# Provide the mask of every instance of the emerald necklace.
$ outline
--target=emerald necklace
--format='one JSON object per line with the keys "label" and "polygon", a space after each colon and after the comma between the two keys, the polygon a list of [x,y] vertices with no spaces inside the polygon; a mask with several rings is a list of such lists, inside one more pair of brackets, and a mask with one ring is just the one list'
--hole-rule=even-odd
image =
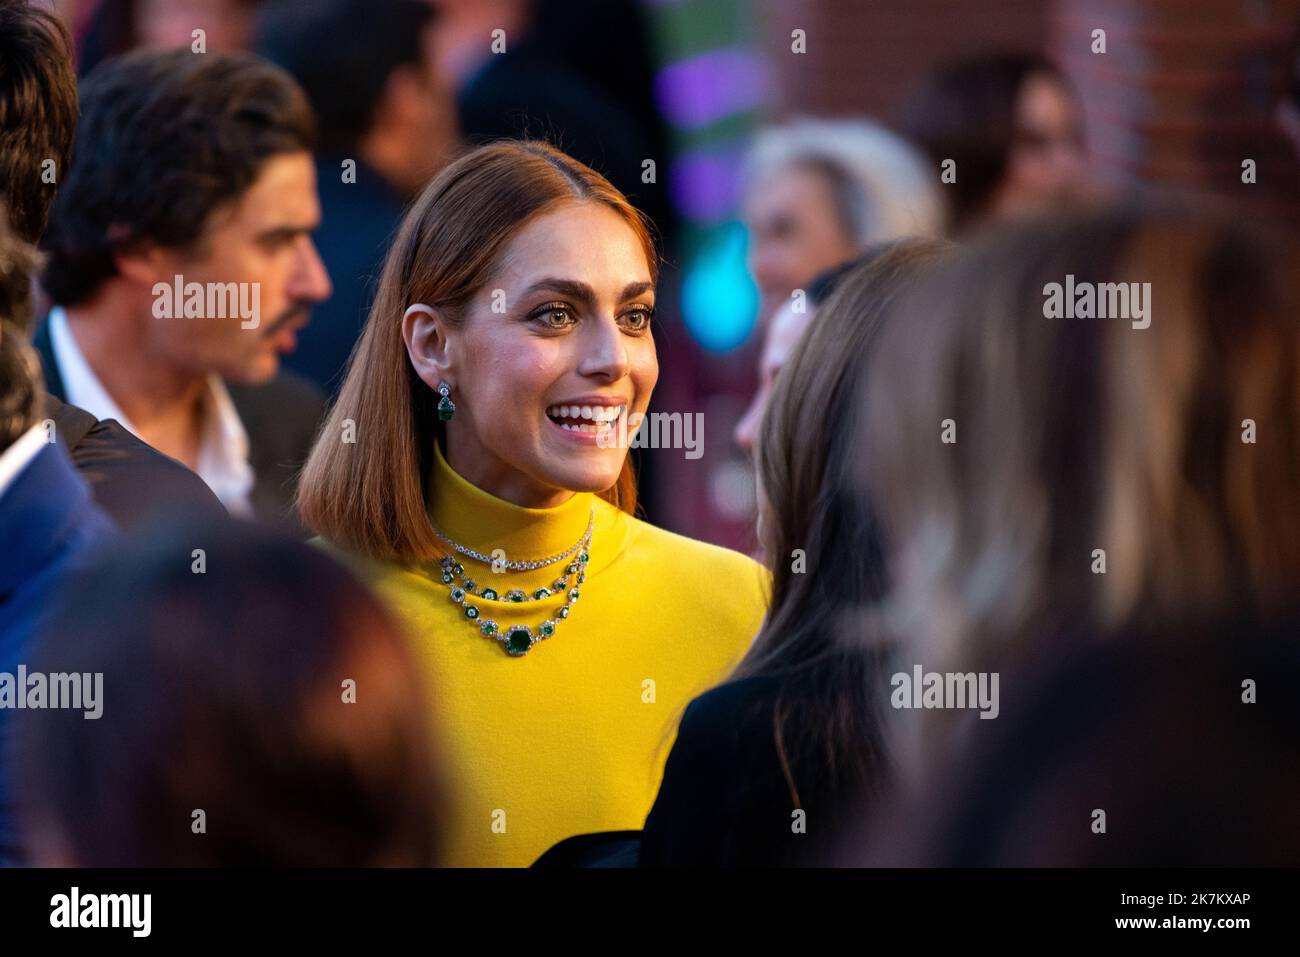
{"label": "emerald necklace", "polygon": [[[449,587],[449,600],[462,607],[466,620],[484,636],[497,640],[510,656],[524,656],[538,641],[553,636],[559,623],[569,617],[571,607],[579,597],[579,586],[585,582],[585,569],[589,560],[589,547],[594,527],[594,506],[585,533],[578,542],[560,554],[533,561],[505,561],[470,549],[453,541],[438,528],[433,528],[439,538],[456,552],[472,560],[492,567],[494,572],[499,568],[510,571],[530,571],[568,560],[563,576],[556,579],[550,587],[538,588],[530,594],[519,588],[508,589],[502,594],[495,588],[479,586],[473,579],[465,577],[465,568],[453,555],[439,559],[442,583]],[[482,610],[470,600],[475,597],[485,601],[501,601],[520,604],[545,600],[563,592],[567,599],[554,618],[545,620],[534,626],[522,624],[499,625],[495,620],[483,617]],[[573,588],[569,583],[570,576],[574,576]]]}

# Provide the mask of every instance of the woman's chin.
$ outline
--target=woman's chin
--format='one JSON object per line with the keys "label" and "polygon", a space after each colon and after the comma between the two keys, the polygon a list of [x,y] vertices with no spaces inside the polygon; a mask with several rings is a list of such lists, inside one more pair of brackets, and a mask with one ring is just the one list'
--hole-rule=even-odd
{"label": "woman's chin", "polygon": [[[576,492],[587,492],[598,493],[603,492],[616,484],[622,469],[624,454],[620,453],[615,462],[600,462],[595,455],[589,456],[593,461],[583,463],[578,455],[565,462],[562,467],[549,469],[552,485]],[[611,452],[616,450],[606,450],[606,457],[613,458]]]}

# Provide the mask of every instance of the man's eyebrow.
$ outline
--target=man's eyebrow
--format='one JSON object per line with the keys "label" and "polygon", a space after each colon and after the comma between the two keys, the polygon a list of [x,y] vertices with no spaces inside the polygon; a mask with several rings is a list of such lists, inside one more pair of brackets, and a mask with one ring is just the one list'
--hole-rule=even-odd
{"label": "man's eyebrow", "polygon": [[[588,306],[592,305],[596,300],[595,292],[589,284],[580,281],[549,277],[534,282],[523,293],[524,298],[541,291],[553,291],[559,294],[579,301]],[[630,282],[622,291],[619,302],[624,302],[654,289],[653,284],[647,281]]]}
{"label": "man's eyebrow", "polygon": [[302,225],[282,225],[269,228],[257,235],[257,240],[265,242],[276,240],[287,240],[295,238],[300,235],[309,235],[319,227],[319,221],[310,224]]}

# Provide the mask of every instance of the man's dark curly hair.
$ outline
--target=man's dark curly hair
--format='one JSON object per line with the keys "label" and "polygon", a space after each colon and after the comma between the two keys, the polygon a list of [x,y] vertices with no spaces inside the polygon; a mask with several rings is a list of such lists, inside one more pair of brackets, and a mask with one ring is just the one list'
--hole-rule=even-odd
{"label": "man's dark curly hair", "polygon": [[31,275],[36,262],[34,249],[9,228],[5,210],[0,203],[0,452],[4,451],[36,421],[44,389],[39,360],[27,341],[31,314]]}
{"label": "man's dark curly hair", "polygon": [[21,239],[35,244],[42,234],[58,183],[64,178],[72,152],[77,120],[77,87],[71,59],[71,43],[67,29],[55,14],[25,0],[0,0],[0,198],[7,204],[10,228]]}
{"label": "man's dark curly hair", "polygon": [[237,200],[251,186],[272,156],[313,149],[314,117],[304,94],[288,73],[248,53],[194,53],[184,48],[170,51],[142,51],[103,63],[83,83],[81,122],[72,164],[55,202],[44,244],[48,255],[43,285],[55,303],[74,306],[91,296],[115,271],[114,253],[144,242],[183,249],[200,241],[213,211]]}

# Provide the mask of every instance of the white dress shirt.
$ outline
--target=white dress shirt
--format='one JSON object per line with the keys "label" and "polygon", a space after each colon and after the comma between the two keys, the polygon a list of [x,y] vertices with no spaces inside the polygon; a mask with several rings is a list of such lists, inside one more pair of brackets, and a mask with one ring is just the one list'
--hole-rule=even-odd
{"label": "white dress shirt", "polygon": [[[249,448],[248,436],[227,389],[219,375],[212,373],[205,378],[206,386],[201,398],[201,429],[196,473],[208,485],[231,514],[247,517],[253,515],[249,496],[254,484],[254,473],[248,460]],[[52,350],[65,390],[65,402],[80,407],[100,419],[115,419],[130,432],[140,437],[137,429],[122,411],[94,373],[72,334],[65,311],[60,307],[53,307],[48,318]]]}

